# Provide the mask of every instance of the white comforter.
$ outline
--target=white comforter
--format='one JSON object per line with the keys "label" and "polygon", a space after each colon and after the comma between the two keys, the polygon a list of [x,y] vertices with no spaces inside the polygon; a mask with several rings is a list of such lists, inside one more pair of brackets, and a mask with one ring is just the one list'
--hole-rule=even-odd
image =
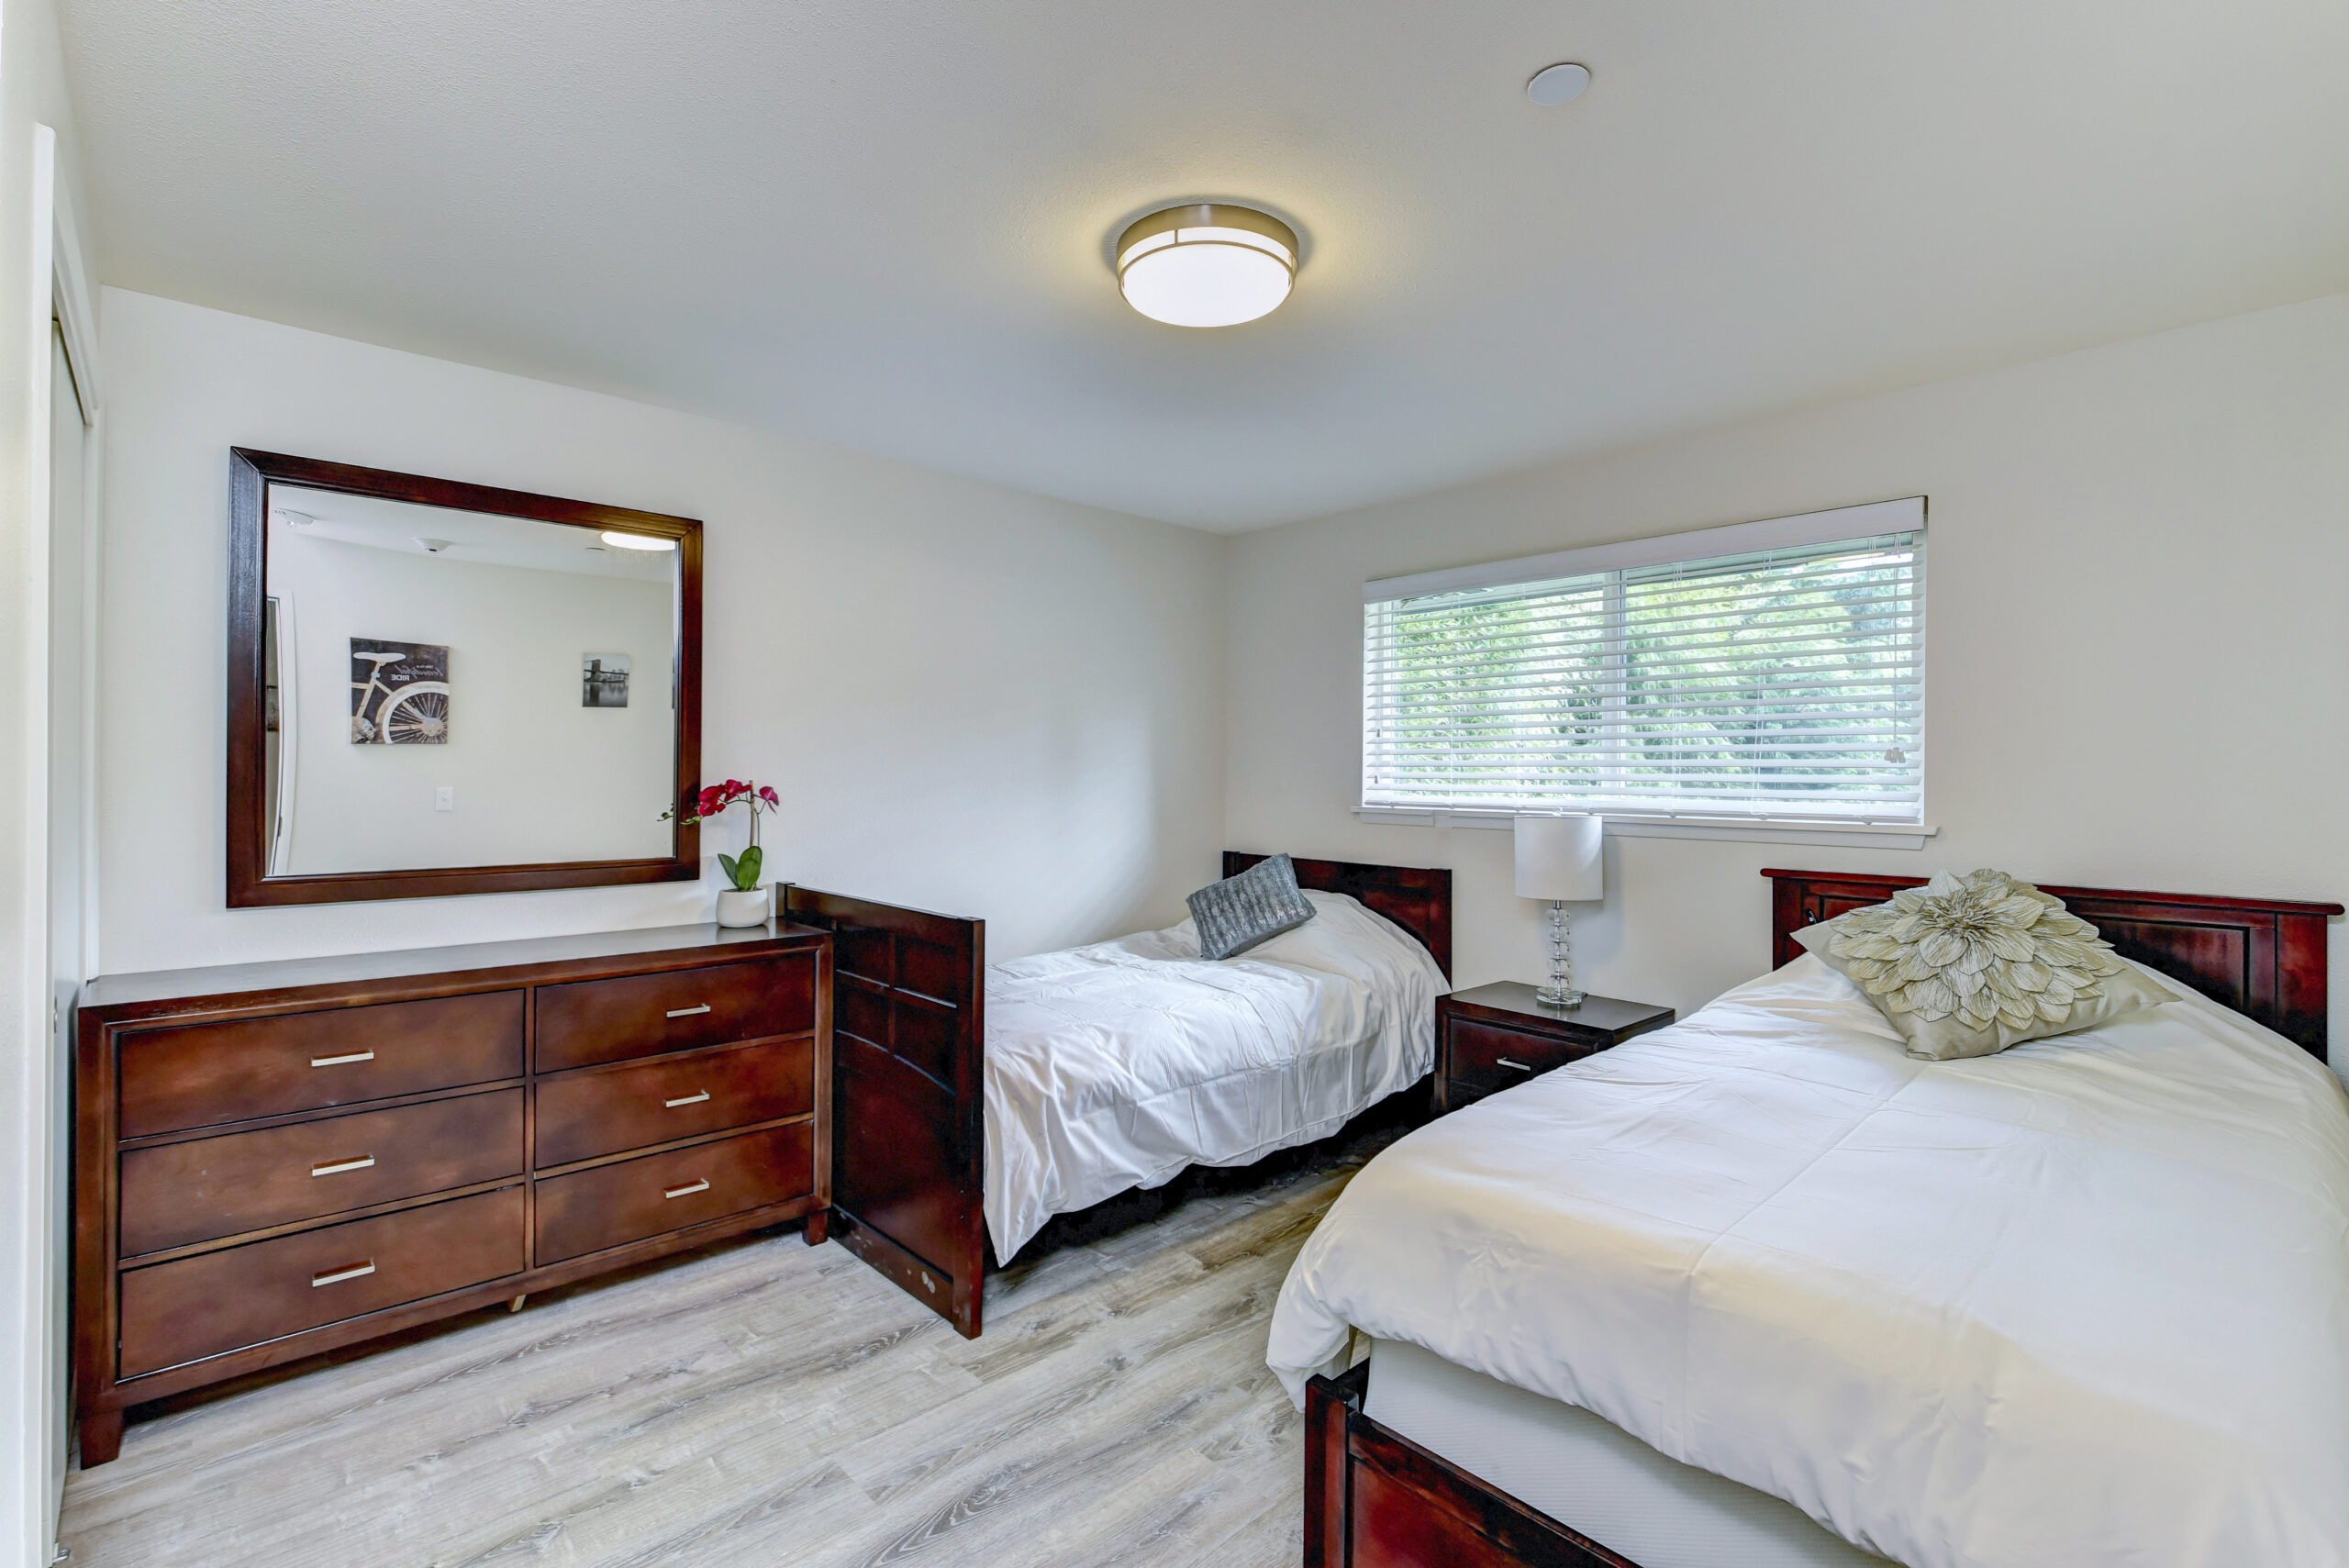
{"label": "white comforter", "polygon": [[1420,1344],[1457,1363],[1596,1412],[1664,1453],[1787,1499],[1845,1539],[1915,1568],[2271,1568],[2349,1562],[2349,1099],[2325,1068],[2273,1033],[2193,995],[2096,1029],[1971,1062],[1915,1062],[1849,984],[1809,956],[1724,996],[1689,1019],[1450,1116],[1394,1145],[1357,1176],[1297,1259],[1276,1307],[1267,1359],[1295,1396],[1308,1373],[1344,1364],[1350,1327]]}
{"label": "white comforter", "polygon": [[1232,960],[1201,962],[1193,924],[989,966],[985,999],[984,1209],[998,1259],[1008,1261],[1053,1213],[1079,1209],[1130,1188],[1159,1185],[1190,1164],[1237,1165],[1335,1131],[1349,1117],[1427,1073],[1432,1060],[1433,1002],[1447,982],[1424,948],[1398,928],[1346,895],[1311,892],[1315,918]]}

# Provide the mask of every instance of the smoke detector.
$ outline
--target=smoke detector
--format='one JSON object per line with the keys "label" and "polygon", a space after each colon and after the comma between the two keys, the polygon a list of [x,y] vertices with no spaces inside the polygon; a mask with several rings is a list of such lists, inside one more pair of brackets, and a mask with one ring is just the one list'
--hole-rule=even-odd
{"label": "smoke detector", "polygon": [[1542,106],[1553,106],[1564,104],[1579,96],[1590,83],[1591,74],[1587,67],[1575,62],[1560,62],[1547,67],[1537,72],[1527,83],[1526,90],[1532,102]]}

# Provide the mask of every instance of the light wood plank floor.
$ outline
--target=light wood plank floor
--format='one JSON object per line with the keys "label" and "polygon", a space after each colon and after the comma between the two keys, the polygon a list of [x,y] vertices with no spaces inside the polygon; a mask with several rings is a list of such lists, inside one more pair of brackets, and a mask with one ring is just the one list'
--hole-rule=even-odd
{"label": "light wood plank floor", "polygon": [[1268,1317],[1291,1259],[1345,1182],[1384,1139],[1376,1134],[1247,1186],[1207,1185],[1156,1219],[1054,1250],[990,1279],[985,1335],[968,1342],[835,1244],[809,1250],[796,1233],[755,1239],[600,1285],[586,1285],[273,1382],[133,1422],[117,1462],[69,1476],[61,1534],[75,1568],[461,1568],[835,1565],[1295,1564],[1300,1556],[1300,1419],[1262,1362]]}

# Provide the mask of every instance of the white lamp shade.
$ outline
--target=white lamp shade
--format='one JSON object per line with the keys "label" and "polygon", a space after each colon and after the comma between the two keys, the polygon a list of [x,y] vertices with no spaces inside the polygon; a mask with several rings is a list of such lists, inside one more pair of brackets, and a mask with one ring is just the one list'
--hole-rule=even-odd
{"label": "white lamp shade", "polygon": [[1602,819],[1596,816],[1520,816],[1514,818],[1515,886],[1518,896],[1540,900],[1594,901],[1604,897]]}

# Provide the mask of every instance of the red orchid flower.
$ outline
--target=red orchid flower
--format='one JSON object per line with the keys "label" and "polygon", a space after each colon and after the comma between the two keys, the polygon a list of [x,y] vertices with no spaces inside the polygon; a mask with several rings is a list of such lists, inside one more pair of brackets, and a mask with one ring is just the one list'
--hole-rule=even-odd
{"label": "red orchid flower", "polygon": [[720,784],[705,786],[693,797],[692,804],[682,813],[663,812],[662,820],[675,817],[689,825],[715,817],[739,801],[747,801],[751,810],[751,834],[752,846],[756,847],[758,831],[757,817],[762,809],[780,810],[780,797],[773,786],[758,786],[754,782],[730,778]]}

